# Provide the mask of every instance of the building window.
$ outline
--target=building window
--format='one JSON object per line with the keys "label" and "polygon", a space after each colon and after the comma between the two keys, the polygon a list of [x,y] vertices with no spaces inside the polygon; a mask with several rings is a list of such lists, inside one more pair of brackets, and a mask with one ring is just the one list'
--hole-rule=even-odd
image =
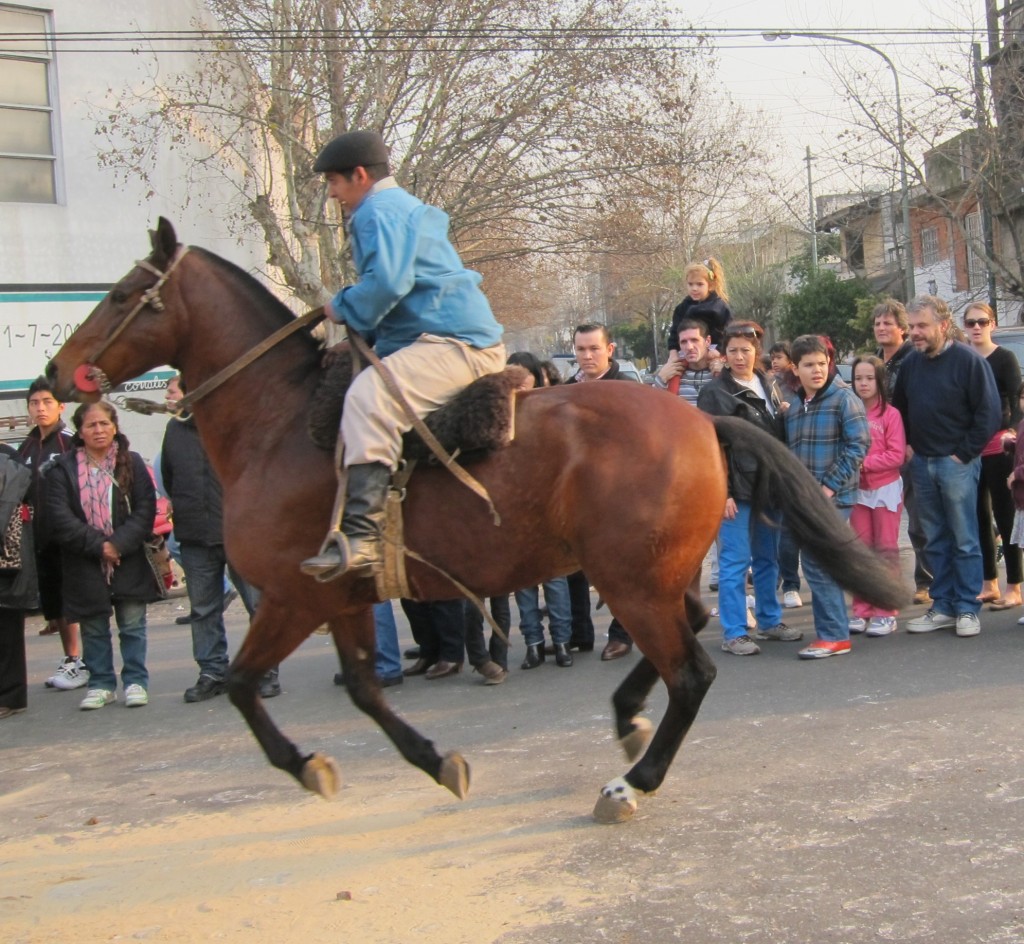
{"label": "building window", "polygon": [[979,250],[982,245],[982,235],[980,214],[974,213],[967,216],[964,221],[967,240],[968,287],[973,288],[983,285],[987,280],[987,268],[984,257]]}
{"label": "building window", "polygon": [[930,227],[921,230],[922,262],[924,266],[930,266],[935,265],[940,261],[939,256],[939,240],[938,229],[935,227]]}
{"label": "building window", "polygon": [[0,5],[0,32],[5,38],[0,56],[0,202],[56,203],[56,160],[53,123],[54,115],[50,87],[52,60],[48,17],[44,12]]}

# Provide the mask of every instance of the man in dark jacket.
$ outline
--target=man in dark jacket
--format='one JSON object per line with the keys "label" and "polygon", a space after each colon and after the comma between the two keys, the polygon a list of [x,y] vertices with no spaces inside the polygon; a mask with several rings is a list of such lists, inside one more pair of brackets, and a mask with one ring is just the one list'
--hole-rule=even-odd
{"label": "man in dark jacket", "polygon": [[30,419],[35,424],[19,447],[16,458],[32,472],[32,483],[27,502],[33,507],[33,525],[40,604],[47,625],[40,631],[41,635],[60,634],[64,655],[55,673],[46,680],[47,687],[68,690],[80,688],[87,683],[88,675],[81,657],[81,644],[78,624],[65,619],[61,587],[62,583],[61,554],[59,547],[50,540],[46,526],[45,471],[55,458],[71,450],[71,435],[62,419],[64,404],[56,398],[47,379],[39,376],[30,386],[27,395],[27,406]]}
{"label": "man in dark jacket", "polygon": [[925,615],[908,621],[907,632],[926,633],[954,625],[957,637],[974,637],[980,632],[979,612],[983,573],[976,509],[982,450],[1001,425],[1000,399],[992,370],[984,359],[962,343],[948,340],[952,316],[944,300],[923,294],[906,306],[913,350],[900,369],[893,391],[892,404],[903,416],[908,445],[912,451],[910,469],[925,537],[927,560],[934,576],[931,587],[932,607]]}
{"label": "man in dark jacket", "polygon": [[[195,685],[185,691],[184,700],[189,703],[205,701],[225,692],[229,660],[224,614],[224,580],[226,568],[250,616],[258,602],[258,592],[237,575],[226,557],[223,540],[222,489],[200,440],[198,430],[190,413],[173,416],[166,429],[161,452],[161,468],[164,486],[171,502],[175,537],[180,544],[182,565],[190,602],[193,651],[200,673]],[[277,670],[275,666],[260,683],[260,697],[267,698],[281,694]],[[173,409],[185,392],[179,376],[168,382],[166,404]]]}
{"label": "man in dark jacket", "polygon": [[[604,325],[582,324],[574,330],[574,350],[579,370],[566,383],[582,383],[600,380],[626,379],[620,375],[619,365],[613,358],[615,347]],[[589,582],[581,570],[567,576],[569,585],[572,620],[572,633],[568,648],[580,651],[592,651],[594,644],[594,629],[590,613],[590,597]],[[627,656],[632,651],[632,640],[620,622],[613,617],[608,633],[608,641],[601,654],[602,661],[609,661]]]}

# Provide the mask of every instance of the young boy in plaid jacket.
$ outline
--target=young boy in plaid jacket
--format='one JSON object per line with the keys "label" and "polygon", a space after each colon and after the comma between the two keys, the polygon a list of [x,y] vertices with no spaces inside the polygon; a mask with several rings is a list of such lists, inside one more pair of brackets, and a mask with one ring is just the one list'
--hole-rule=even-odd
{"label": "young boy in plaid jacket", "polygon": [[[848,520],[856,497],[861,464],[870,446],[870,431],[862,401],[847,387],[837,385],[838,378],[831,366],[825,341],[817,335],[803,335],[792,343],[792,358],[801,388],[797,400],[785,413],[786,438],[788,446],[820,484],[823,492],[832,501],[843,518]],[[843,591],[810,554],[805,553],[802,558],[805,578],[812,591],[812,609],[817,640],[797,654],[804,659],[817,659],[848,653],[850,649],[848,618]]]}

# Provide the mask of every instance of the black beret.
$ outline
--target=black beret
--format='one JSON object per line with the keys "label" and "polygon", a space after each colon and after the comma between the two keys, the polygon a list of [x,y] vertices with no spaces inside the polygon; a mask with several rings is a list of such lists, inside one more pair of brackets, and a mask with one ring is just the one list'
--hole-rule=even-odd
{"label": "black beret", "polygon": [[313,168],[316,173],[338,172],[348,172],[359,166],[367,167],[372,165],[387,164],[389,160],[389,151],[381,135],[374,131],[352,131],[337,136],[324,147],[317,158]]}

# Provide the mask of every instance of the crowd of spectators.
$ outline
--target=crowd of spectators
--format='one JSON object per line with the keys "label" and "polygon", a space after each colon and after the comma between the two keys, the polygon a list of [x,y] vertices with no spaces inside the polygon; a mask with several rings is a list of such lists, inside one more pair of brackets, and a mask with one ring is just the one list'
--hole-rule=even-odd
{"label": "crowd of spectators", "polygon": [[[720,266],[713,259],[692,268],[690,297],[677,311],[668,359],[654,375],[652,395],[674,394],[709,414],[741,417],[789,446],[859,537],[898,569],[898,539],[904,514],[914,555],[915,602],[929,605],[925,613],[903,623],[911,634],[951,628],[962,638],[979,634],[982,606],[999,611],[1023,606],[1024,460],[1018,433],[1024,389],[1015,355],[992,341],[995,317],[986,304],[970,305],[958,326],[943,301],[924,295],[907,306],[888,299],[874,311],[872,351],[856,356],[849,385],[837,373],[834,350],[827,338],[810,334],[763,349],[763,327],[731,317]],[[147,606],[162,595],[146,546],[153,533],[156,497],[150,472],[119,429],[117,411],[106,401],[78,407],[67,430],[61,404],[43,377],[27,393],[34,426],[19,449],[0,448],[0,517],[4,526],[0,579],[0,719],[26,710],[25,614],[42,611],[42,634],[60,636],[62,654],[46,686],[61,691],[85,689],[80,708],[94,711],[118,700],[111,618],[119,633],[121,697],[129,708],[148,703]],[[804,633],[783,621],[784,612],[802,607],[801,574],[810,592],[815,638],[797,654],[813,660],[851,652],[850,635],[886,636],[898,630],[899,614],[854,598],[851,610],[841,590],[796,543],[777,511],[752,508],[752,472],[741,456],[729,456],[728,496],[715,549],[719,568],[713,581],[724,652],[740,656],[757,655],[762,641],[797,642]],[[514,593],[489,600],[490,640],[480,608],[468,601],[400,601],[415,638],[403,671],[391,602],[376,605],[378,679],[386,687],[419,675],[433,681],[460,673],[466,660],[486,685],[502,684],[509,676],[509,636],[516,611],[526,652],[519,669],[574,666],[573,654],[595,649],[589,580],[578,571]],[[223,692],[229,649],[222,611],[236,593],[225,580],[228,572],[251,614],[260,594],[232,572],[220,535],[220,489],[189,418],[172,415],[156,472],[173,505],[190,604],[193,652],[200,674],[184,701],[203,701]],[[605,326],[585,323],[574,332],[576,367],[569,384],[620,379],[613,342]],[[525,391],[563,382],[555,365],[519,351],[508,360],[526,369]],[[633,651],[628,629],[613,618],[600,658],[615,661]],[[263,698],[281,693],[276,667],[260,685]],[[182,393],[174,379],[167,403],[172,413]],[[998,586],[998,557],[1006,568],[1005,589]]]}

